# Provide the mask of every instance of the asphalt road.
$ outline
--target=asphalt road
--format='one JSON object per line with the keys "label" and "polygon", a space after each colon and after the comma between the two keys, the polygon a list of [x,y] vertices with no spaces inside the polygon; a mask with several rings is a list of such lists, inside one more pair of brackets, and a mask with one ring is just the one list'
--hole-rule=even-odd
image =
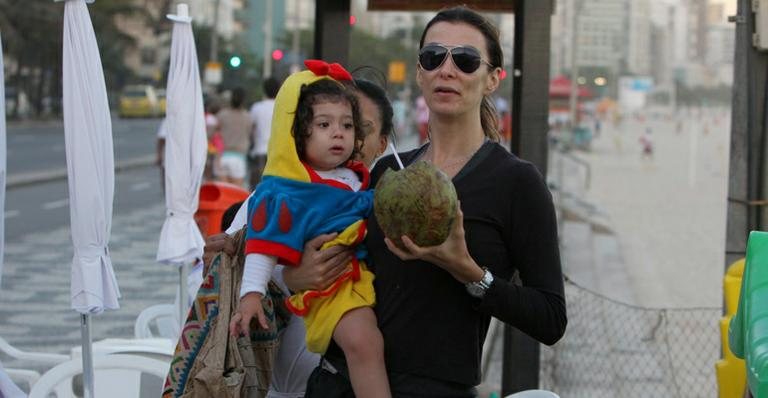
{"label": "asphalt road", "polygon": [[[16,176],[39,172],[47,172],[53,170],[66,170],[66,162],[63,125],[60,121],[49,122],[11,123],[7,126],[7,167],[9,180]],[[115,163],[154,154],[156,142],[156,133],[161,119],[124,119],[114,118],[112,122]]]}
{"label": "asphalt road", "polygon": [[[9,186],[6,191],[5,216],[5,232],[7,241],[12,242],[30,233],[39,232],[69,225],[69,209],[63,127],[59,121],[49,123],[9,124],[7,137],[8,169]],[[133,120],[113,119],[113,136],[116,165],[136,160],[143,160],[143,167],[128,168],[115,174],[114,214],[120,214],[164,202],[158,169],[147,162],[154,155],[156,131],[160,119],[139,119]],[[15,184],[10,182],[23,180],[33,183]]]}

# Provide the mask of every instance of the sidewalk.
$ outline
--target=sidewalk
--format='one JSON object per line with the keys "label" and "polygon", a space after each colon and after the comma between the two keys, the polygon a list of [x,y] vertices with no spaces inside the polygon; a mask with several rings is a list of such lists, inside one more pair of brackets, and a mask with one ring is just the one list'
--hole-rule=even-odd
{"label": "sidewalk", "polygon": [[[51,231],[26,236],[20,243],[6,243],[0,299],[0,336],[19,349],[31,351],[68,354],[68,350],[80,343],[79,314],[70,308],[70,271],[73,252],[69,228],[64,227]],[[163,203],[153,207],[114,217],[110,245],[111,256],[122,297],[119,310],[106,312],[92,317],[92,336],[94,341],[110,337],[132,338],[134,322],[140,311],[153,304],[172,303],[178,283],[178,273],[177,268],[158,264],[155,260],[159,235],[164,220],[165,208]],[[2,361],[6,367],[36,367],[32,364]]]}

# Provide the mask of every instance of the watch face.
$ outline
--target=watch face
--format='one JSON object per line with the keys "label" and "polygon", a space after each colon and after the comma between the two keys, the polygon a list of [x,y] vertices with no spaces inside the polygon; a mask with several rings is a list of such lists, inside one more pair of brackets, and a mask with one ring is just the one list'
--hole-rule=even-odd
{"label": "watch face", "polygon": [[475,297],[479,298],[483,296],[485,292],[485,289],[484,289],[476,283],[472,283],[467,285],[467,290],[469,294]]}

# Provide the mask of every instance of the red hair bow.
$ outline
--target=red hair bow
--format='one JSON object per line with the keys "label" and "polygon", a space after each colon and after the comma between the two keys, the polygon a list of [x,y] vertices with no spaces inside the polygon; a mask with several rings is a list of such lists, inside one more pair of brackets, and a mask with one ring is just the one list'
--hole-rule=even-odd
{"label": "red hair bow", "polygon": [[317,76],[321,76],[326,75],[336,80],[353,80],[352,76],[344,67],[337,63],[328,64],[327,62],[320,60],[309,59],[304,62],[305,66]]}

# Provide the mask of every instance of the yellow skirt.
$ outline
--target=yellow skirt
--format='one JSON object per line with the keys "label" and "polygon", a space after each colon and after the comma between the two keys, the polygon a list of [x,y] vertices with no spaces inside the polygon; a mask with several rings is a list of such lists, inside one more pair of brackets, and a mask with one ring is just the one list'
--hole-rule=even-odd
{"label": "yellow skirt", "polygon": [[[345,313],[353,309],[363,307],[372,307],[375,303],[375,294],[373,286],[374,274],[367,269],[365,262],[353,258],[350,270],[338,278],[330,287],[321,291],[315,290],[305,291],[294,295],[286,299],[287,306],[293,313],[303,317],[306,328],[306,343],[309,351],[322,354],[326,351],[338,322]],[[365,221],[361,220],[348,227],[333,240],[326,243],[323,248],[337,245],[354,246],[361,241],[365,233]]]}

